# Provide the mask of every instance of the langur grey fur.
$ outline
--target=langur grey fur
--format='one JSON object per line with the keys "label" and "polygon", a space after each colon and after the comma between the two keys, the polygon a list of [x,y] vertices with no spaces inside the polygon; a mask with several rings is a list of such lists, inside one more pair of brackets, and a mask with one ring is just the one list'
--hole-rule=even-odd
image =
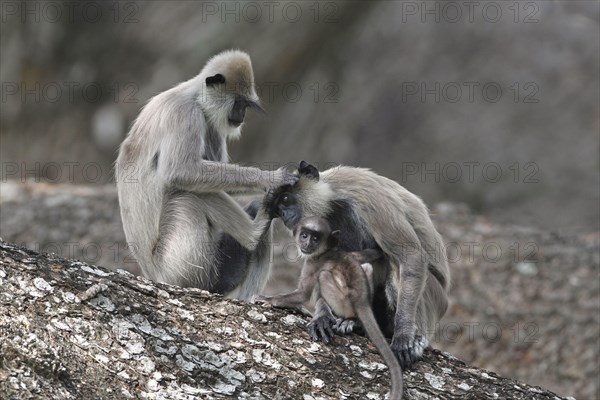
{"label": "langur grey fur", "polygon": [[[389,399],[398,400],[402,398],[402,370],[395,356],[380,329],[371,308],[373,294],[369,279],[361,264],[375,261],[383,256],[383,252],[374,248],[355,252],[345,252],[338,249],[339,238],[344,235],[338,231],[332,231],[326,219],[318,217],[311,217],[302,219],[294,233],[295,238],[305,259],[297,289],[291,293],[259,298],[278,307],[297,307],[308,301],[315,292],[321,309],[328,308],[336,315],[348,319],[358,318],[370,338],[382,355],[390,371],[392,387]],[[311,329],[309,323],[309,333],[314,340],[318,340],[318,332]],[[328,333],[321,331],[321,336],[327,341]],[[315,319],[319,319],[319,315],[315,314]],[[367,269],[369,264],[364,264]]]}
{"label": "langur grey fur", "polygon": [[229,163],[227,140],[239,138],[247,108],[262,110],[255,89],[251,58],[244,52],[235,50],[223,52],[211,58],[197,76],[153,97],[141,111],[120,148],[116,164],[116,179],[123,226],[128,243],[145,276],[156,281],[222,292],[231,297],[249,299],[264,288],[270,270],[270,227],[272,219],[262,205],[252,204],[246,212],[228,193],[239,191],[263,190],[297,182],[297,177],[283,169],[268,171]]}
{"label": "langur grey fur", "polygon": [[[436,325],[447,310],[447,294],[450,282],[450,274],[443,240],[432,223],[427,208],[421,199],[393,181],[366,169],[341,166],[332,168],[320,173],[315,166],[302,161],[298,170],[300,178],[297,184],[278,188],[269,194],[267,204],[273,216],[280,217],[288,229],[294,231],[303,218],[315,216],[324,218],[333,230],[344,232],[339,242],[340,250],[349,252],[375,248],[383,250],[385,257],[372,263],[374,294],[372,304],[373,311],[383,333],[392,339],[391,347],[403,368],[407,368],[422,357],[424,349],[429,346],[429,338],[435,333]],[[331,319],[330,312],[322,307],[314,313],[326,322]]]}

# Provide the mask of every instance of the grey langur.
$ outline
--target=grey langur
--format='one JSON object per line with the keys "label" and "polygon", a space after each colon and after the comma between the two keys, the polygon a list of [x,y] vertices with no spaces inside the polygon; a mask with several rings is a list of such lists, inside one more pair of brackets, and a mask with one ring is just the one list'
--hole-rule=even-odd
{"label": "grey langur", "polygon": [[[272,215],[281,218],[288,229],[295,231],[303,218],[315,216],[324,218],[333,230],[339,230],[345,234],[339,238],[339,249],[348,252],[377,248],[382,250],[386,257],[372,262],[372,276],[374,291],[372,306],[375,316],[385,336],[392,337],[391,347],[403,368],[407,368],[422,357],[423,351],[429,344],[429,339],[435,332],[436,325],[447,309],[447,293],[449,288],[450,276],[443,240],[432,223],[427,208],[422,200],[395,182],[366,169],[341,166],[332,168],[320,173],[316,167],[303,161],[298,168],[300,179],[297,184],[278,188],[268,195],[268,206]],[[326,323],[332,319],[327,309],[317,308],[315,315],[320,317]]]}
{"label": "grey langur", "polygon": [[[319,308],[332,310],[335,315],[348,319],[358,317],[367,333],[382,355],[390,371],[392,387],[389,399],[398,400],[402,398],[402,370],[395,356],[380,329],[372,311],[371,304],[373,294],[369,279],[361,264],[374,261],[382,257],[383,253],[376,249],[367,249],[355,252],[346,252],[339,250],[338,245],[343,233],[332,231],[326,219],[318,217],[311,217],[302,219],[293,233],[305,259],[297,289],[291,293],[259,298],[279,307],[297,307],[308,301],[316,291]],[[318,333],[309,326],[309,332],[314,340],[318,339]],[[327,341],[327,334],[322,333],[323,338]],[[370,268],[370,264],[365,264],[365,268]],[[317,314],[314,319],[320,319]]]}
{"label": "grey langur", "polygon": [[248,299],[262,290],[269,274],[270,234],[271,218],[260,203],[253,203],[246,211],[230,196],[230,192],[271,189],[295,183],[298,178],[284,169],[269,171],[228,163],[227,139],[239,138],[247,108],[261,110],[255,88],[251,61],[246,53],[234,50],[223,52],[211,58],[197,76],[153,97],[141,111],[120,148],[116,166],[117,187],[123,225],[127,240],[145,276],[153,280],[181,286],[189,286],[226,293],[231,297]]}

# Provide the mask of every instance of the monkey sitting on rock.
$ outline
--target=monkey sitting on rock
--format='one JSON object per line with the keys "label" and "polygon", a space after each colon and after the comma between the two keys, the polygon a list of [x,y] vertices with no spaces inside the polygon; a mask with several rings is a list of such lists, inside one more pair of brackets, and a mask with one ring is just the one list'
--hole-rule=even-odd
{"label": "monkey sitting on rock", "polygon": [[[380,250],[370,249],[354,252],[345,252],[338,249],[340,231],[332,231],[327,221],[319,216],[302,219],[294,232],[295,239],[305,259],[297,289],[287,294],[258,298],[277,307],[297,307],[308,301],[315,291],[321,308],[328,307],[336,316],[348,319],[359,318],[365,330],[382,355],[390,370],[392,387],[389,399],[396,400],[402,398],[402,371],[399,363],[382,333],[371,309],[372,291],[368,276],[363,268],[370,268],[370,264],[361,265],[381,258],[383,254]],[[318,338],[317,332],[311,329],[309,323],[309,331],[314,340]],[[320,315],[316,314],[312,321],[318,320]],[[322,332],[324,339],[328,336]]]}
{"label": "monkey sitting on rock", "polygon": [[[286,227],[293,232],[297,230],[303,218],[316,216],[324,219],[333,231],[343,232],[338,244],[340,251],[353,252],[368,249],[380,249],[386,256],[372,262],[372,277],[373,293],[372,308],[376,319],[384,335],[392,338],[391,347],[402,367],[407,368],[421,358],[424,350],[429,344],[429,337],[433,336],[437,323],[446,311],[450,276],[443,240],[433,225],[427,208],[421,199],[397,183],[367,169],[342,166],[332,168],[320,173],[316,167],[302,160],[298,168],[299,180],[296,184],[280,186],[267,196],[266,202],[272,216],[281,218]],[[314,325],[327,327],[333,317],[330,310],[317,301]]]}
{"label": "monkey sitting on rock", "polygon": [[261,109],[255,89],[253,71],[249,55],[240,51],[225,51],[211,58],[197,76],[153,97],[143,108],[121,146],[116,164],[116,179],[123,226],[127,241],[144,275],[153,280],[180,286],[200,288],[247,300],[264,289],[270,270],[270,230],[272,218],[260,202],[252,204],[245,210],[230,196],[230,192],[271,189],[284,185],[293,185],[299,177],[283,169],[268,171],[229,163],[227,141],[240,136],[247,109]]}

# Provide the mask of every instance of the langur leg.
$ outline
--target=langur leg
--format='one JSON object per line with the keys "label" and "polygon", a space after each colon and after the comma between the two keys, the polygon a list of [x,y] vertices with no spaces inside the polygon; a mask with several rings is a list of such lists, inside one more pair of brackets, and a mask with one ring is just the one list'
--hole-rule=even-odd
{"label": "langur leg", "polygon": [[199,206],[198,196],[189,192],[174,191],[165,195],[160,218],[159,237],[152,251],[152,256],[155,273],[155,279],[162,282],[185,287],[195,287],[209,290],[208,286],[214,273],[217,244],[211,236],[211,230],[201,206]]}
{"label": "langur leg", "polygon": [[[355,300],[356,294],[351,294],[344,276],[340,271],[334,270],[327,270],[320,272],[319,277],[320,297],[321,303],[317,302],[315,317],[311,322],[309,332],[314,340],[313,332],[315,327],[324,327],[318,332],[326,343],[332,339],[333,335],[327,333],[334,331],[340,335],[349,334],[357,323],[356,316],[353,304]],[[333,318],[333,314],[337,315],[340,319]]]}
{"label": "langur leg", "polygon": [[251,251],[255,250],[265,233],[271,225],[271,219],[266,211],[260,206],[257,210],[253,219],[246,213],[236,201],[224,192],[202,194],[198,196],[199,202],[199,206],[205,212],[210,223],[222,230],[247,249]]}
{"label": "langur leg", "polygon": [[436,325],[446,311],[448,306],[446,291],[435,276],[428,271],[425,289],[419,303],[416,318],[417,332],[422,334],[429,339],[434,335],[436,329]]}
{"label": "langur leg", "polygon": [[[362,324],[359,319],[345,319],[341,318],[336,321],[334,329],[338,335],[346,335],[353,333],[364,336],[366,333]],[[370,300],[374,291],[373,274],[373,268],[372,263],[366,262],[361,264],[361,267],[365,273],[367,286],[368,286],[369,298]],[[362,256],[367,256],[369,253],[361,252],[354,252],[350,254],[358,253]],[[378,254],[376,258],[381,257]],[[380,253],[380,250],[375,252]]]}
{"label": "langur leg", "polygon": [[[255,296],[263,291],[271,272],[273,253],[271,224],[266,226],[265,230],[260,238],[257,246],[253,252],[249,252],[249,259],[245,259],[246,263],[244,269],[245,275],[243,281],[233,293],[228,294],[228,297],[234,297],[246,301],[251,301]],[[261,201],[256,200],[246,206],[245,210],[251,218],[256,219],[262,203]]]}

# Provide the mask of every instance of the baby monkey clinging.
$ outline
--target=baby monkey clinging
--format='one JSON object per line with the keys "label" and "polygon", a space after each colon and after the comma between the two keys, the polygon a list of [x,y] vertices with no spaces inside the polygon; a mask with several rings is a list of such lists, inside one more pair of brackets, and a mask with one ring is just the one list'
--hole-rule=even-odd
{"label": "baby monkey clinging", "polygon": [[[391,375],[392,387],[389,399],[396,400],[402,398],[402,370],[395,356],[380,329],[371,310],[372,290],[365,270],[361,264],[373,261],[384,255],[380,250],[370,249],[354,252],[345,252],[338,249],[339,231],[332,231],[327,221],[319,216],[302,219],[294,233],[295,238],[305,259],[297,289],[291,293],[261,298],[273,305],[280,307],[297,307],[308,301],[315,290],[317,295],[317,302],[325,302],[338,317],[348,319],[359,318],[369,337],[379,350],[388,366]],[[311,336],[316,339],[316,332],[312,331]],[[319,318],[316,314],[313,321]]]}

